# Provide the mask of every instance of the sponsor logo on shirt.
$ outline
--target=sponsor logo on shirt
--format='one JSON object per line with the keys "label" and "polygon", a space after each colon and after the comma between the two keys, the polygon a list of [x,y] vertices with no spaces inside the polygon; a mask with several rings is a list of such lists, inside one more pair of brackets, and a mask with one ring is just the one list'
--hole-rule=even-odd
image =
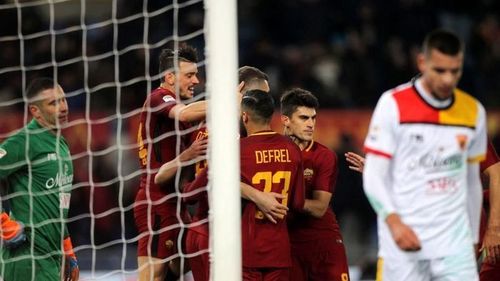
{"label": "sponsor logo on shirt", "polygon": [[4,157],[7,153],[7,151],[1,148],[0,149],[0,159]]}
{"label": "sponsor logo on shirt", "polygon": [[47,154],[47,160],[50,161],[55,161],[57,160],[57,156],[56,153],[51,153]]}
{"label": "sponsor logo on shirt", "polygon": [[417,166],[425,169],[429,172],[437,172],[453,170],[458,169],[463,165],[462,154],[456,154],[446,157],[441,157],[435,154],[427,153],[421,157],[416,161],[411,162],[408,168],[411,170],[415,169]]}
{"label": "sponsor logo on shirt", "polygon": [[69,209],[70,204],[71,194],[69,193],[61,193],[59,194],[60,204],[60,208],[63,209]]}
{"label": "sponsor logo on shirt", "polygon": [[56,186],[58,187],[62,187],[67,185],[71,185],[73,180],[73,174],[68,175],[69,169],[68,165],[66,163],[64,166],[64,173],[60,173],[58,172],[55,177],[56,178],[50,178],[46,181],[46,185],[45,183],[47,189],[51,189]]}
{"label": "sponsor logo on shirt", "polygon": [[426,194],[431,195],[438,195],[454,193],[458,190],[458,185],[455,179],[454,179],[450,177],[441,177],[443,178],[433,179],[428,181],[427,184]]}
{"label": "sponsor logo on shirt", "polygon": [[168,103],[174,101],[175,103],[175,98],[169,95],[167,95],[163,96],[163,98],[164,102]]}

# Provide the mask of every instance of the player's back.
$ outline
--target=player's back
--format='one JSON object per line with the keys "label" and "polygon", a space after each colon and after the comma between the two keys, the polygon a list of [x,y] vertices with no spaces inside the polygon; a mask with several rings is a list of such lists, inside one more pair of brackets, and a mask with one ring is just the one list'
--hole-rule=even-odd
{"label": "player's back", "polygon": [[[271,131],[264,131],[249,136],[241,140],[241,175],[242,181],[264,192],[274,192],[288,196],[281,202],[293,209],[302,209],[304,202],[304,185],[300,149],[288,138]],[[291,264],[288,232],[285,219],[281,220],[274,224],[265,218],[263,214],[259,211],[254,203],[245,200],[243,204],[242,230],[243,252],[243,267],[287,267]]]}

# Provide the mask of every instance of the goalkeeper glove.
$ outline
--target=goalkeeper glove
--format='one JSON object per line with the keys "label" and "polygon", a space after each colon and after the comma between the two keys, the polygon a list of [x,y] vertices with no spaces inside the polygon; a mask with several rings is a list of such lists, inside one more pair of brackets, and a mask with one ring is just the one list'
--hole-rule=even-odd
{"label": "goalkeeper glove", "polygon": [[24,224],[10,219],[9,215],[4,212],[0,215],[1,223],[1,236],[4,246],[9,249],[14,249],[16,248],[26,241],[26,236],[24,232]]}
{"label": "goalkeeper glove", "polygon": [[64,281],[78,281],[79,277],[79,269],[75,253],[74,254],[72,243],[70,237],[68,237],[64,240],[63,247],[64,245],[65,262],[65,266]]}

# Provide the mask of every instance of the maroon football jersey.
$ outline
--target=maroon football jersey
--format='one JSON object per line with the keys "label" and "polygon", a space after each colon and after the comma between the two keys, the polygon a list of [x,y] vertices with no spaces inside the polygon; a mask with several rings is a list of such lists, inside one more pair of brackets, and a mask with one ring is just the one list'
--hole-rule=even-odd
{"label": "maroon football jersey", "polygon": [[[313,141],[307,148],[302,151],[306,198],[312,199],[313,191],[325,191],[333,194],[336,183],[338,173],[337,158],[336,154],[323,145]],[[335,216],[330,206],[321,218],[316,218],[304,213],[295,215],[289,222],[289,229],[291,242],[298,241],[310,241],[318,239],[330,238],[341,239],[340,229]]]}
{"label": "maroon football jersey", "polygon": [[[190,143],[192,143],[197,140],[209,139],[208,138],[208,133],[207,129],[206,124],[205,122],[200,122],[197,128],[193,132],[191,135]],[[206,168],[208,164],[207,160],[203,160],[198,162],[195,164],[195,175],[198,175],[202,170]]]}
{"label": "maroon football jersey", "polygon": [[[272,131],[263,131],[249,136],[240,140],[241,168],[241,176],[242,182],[246,183],[261,191],[280,193],[288,196],[281,203],[295,210],[302,210],[304,203],[304,185],[300,149],[289,138]],[[266,219],[253,202],[244,200],[243,204],[242,225],[242,238],[243,266],[252,268],[269,267],[291,267],[290,245],[287,227],[286,219],[280,220],[275,224]]]}
{"label": "maroon football jersey", "polygon": [[492,165],[500,161],[500,160],[491,142],[488,142],[488,144],[486,156],[485,160],[483,160],[480,164],[480,168],[481,172],[482,172]]}
{"label": "maroon football jersey", "polygon": [[[175,94],[164,88],[156,88],[147,98],[142,109],[137,139],[139,147],[139,159],[141,168],[143,171],[140,182],[140,188],[148,188],[152,199],[156,200],[167,194],[175,193],[175,181],[170,181],[162,186],[154,184],[154,178],[156,174],[155,170],[159,169],[161,165],[175,158],[177,154],[184,150],[185,146],[184,136],[179,137],[179,132],[182,132],[190,127],[189,123],[179,122],[179,131],[176,132],[176,121],[168,116],[170,111],[177,103]],[[180,149],[177,151],[178,144]]]}
{"label": "maroon football jersey", "polygon": [[[209,209],[208,196],[206,189],[208,182],[208,173],[207,175],[208,168],[200,170],[194,181],[189,184],[185,185],[183,192],[186,194],[184,198],[184,202],[188,204],[193,204],[198,203],[195,214],[192,220],[192,223],[203,220],[207,218]],[[208,223],[203,223],[203,224],[190,227],[190,229],[200,234],[208,236]]]}

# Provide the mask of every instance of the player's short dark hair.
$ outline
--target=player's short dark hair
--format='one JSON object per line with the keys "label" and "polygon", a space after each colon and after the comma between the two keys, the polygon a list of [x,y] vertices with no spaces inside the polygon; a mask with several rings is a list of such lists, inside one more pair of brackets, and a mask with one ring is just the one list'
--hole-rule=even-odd
{"label": "player's short dark hair", "polygon": [[294,88],[287,91],[281,96],[280,103],[281,109],[281,113],[286,116],[291,117],[293,113],[297,110],[298,107],[302,106],[310,108],[318,109],[319,103],[317,99],[311,92],[304,89],[298,88]]}
{"label": "player's short dark hair", "polygon": [[247,91],[243,94],[241,102],[241,110],[249,113],[254,121],[261,124],[270,123],[271,119],[274,112],[274,101],[271,95],[261,90],[255,89]]}
{"label": "player's short dark hair", "polygon": [[[159,72],[161,75],[161,82],[164,82],[164,77],[163,73],[169,70],[173,70],[176,62],[176,52],[172,49],[166,48],[161,51],[159,58]],[[198,62],[197,51],[194,47],[186,44],[182,44],[177,51],[177,63],[182,61],[187,62],[196,63]]]}
{"label": "player's short dark hair", "polygon": [[269,80],[268,75],[259,69],[255,67],[249,66],[243,66],[239,68],[238,73],[239,79],[239,83],[244,82],[245,82],[244,90],[245,89],[253,89],[257,88]]}
{"label": "player's short dark hair", "polygon": [[40,93],[45,90],[50,89],[56,88],[58,84],[51,78],[45,77],[40,77],[32,80],[28,86],[26,90],[26,96],[30,104],[34,102],[34,98]]}
{"label": "player's short dark hair", "polygon": [[429,55],[432,49],[435,49],[444,54],[452,56],[458,55],[459,53],[464,52],[464,44],[462,40],[453,32],[441,29],[436,29],[428,34],[425,38],[423,43],[422,50],[425,55]]}

